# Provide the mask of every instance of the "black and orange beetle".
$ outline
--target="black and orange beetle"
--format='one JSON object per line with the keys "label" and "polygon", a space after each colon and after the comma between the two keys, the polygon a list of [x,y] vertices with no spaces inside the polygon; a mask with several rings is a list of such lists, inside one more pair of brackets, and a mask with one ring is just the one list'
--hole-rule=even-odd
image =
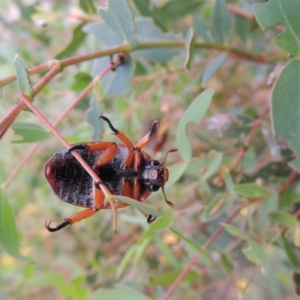
{"label": "black and orange beetle", "polygon": [[[68,218],[61,224],[56,227],[50,227],[51,222],[46,223],[46,227],[49,231],[54,232],[91,216],[101,209],[112,209],[111,204],[105,202],[105,197],[98,184],[94,182],[90,176],[70,152],[76,150],[88,164],[96,173],[112,194],[129,197],[141,202],[145,200],[151,193],[156,191],[160,188],[162,189],[166,203],[173,208],[173,203],[167,200],[164,191],[164,185],[168,178],[168,170],[164,165],[165,160],[161,163],[153,159],[145,152],[141,150],[148,142],[153,135],[159,123],[156,119],[152,124],[149,133],[139,141],[136,148],[127,137],[115,128],[107,117],[101,116],[102,119],[107,122],[109,127],[124,144],[117,144],[113,142],[91,142],[75,144],[69,149],[61,147],[45,165],[45,175],[52,188],[54,193],[62,200],[71,204],[88,208]],[[117,202],[114,205],[115,209],[126,207],[128,204]],[[146,215],[148,224],[152,222],[156,219],[151,215]],[[171,150],[167,153],[177,150]]]}

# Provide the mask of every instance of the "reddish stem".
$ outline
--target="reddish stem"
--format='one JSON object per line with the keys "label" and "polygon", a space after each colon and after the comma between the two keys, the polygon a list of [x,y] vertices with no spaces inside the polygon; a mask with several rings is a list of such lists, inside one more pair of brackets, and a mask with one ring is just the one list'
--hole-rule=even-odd
{"label": "reddish stem", "polygon": [[[198,253],[192,259],[185,267],[183,270],[166,292],[163,297],[162,300],[164,300],[168,299],[178,285],[193,266],[199,259],[201,255],[202,254]],[[203,249],[206,249],[221,233],[224,229],[224,227],[223,226],[219,226],[219,227],[211,236],[206,242],[203,246]],[[241,206],[228,218],[226,219],[224,223],[230,223],[239,213],[244,207],[245,206]]]}
{"label": "reddish stem", "polygon": [[260,127],[261,122],[264,117],[269,113],[270,108],[268,106],[257,118],[253,123],[252,127],[247,137],[246,138],[244,145],[244,147],[240,150],[236,160],[232,168],[233,169],[235,170],[241,162],[243,159],[246,153],[247,148],[249,147],[254,136],[257,131]]}
{"label": "reddish stem", "polygon": [[280,189],[279,189],[277,193],[278,193],[279,196],[282,195],[282,194],[292,183],[297,177],[298,176],[298,172],[294,171],[292,171],[287,179],[283,184]]}
{"label": "reddish stem", "polygon": [[[88,85],[64,111],[53,124],[55,128],[69,112],[69,111],[77,105],[95,85],[97,81],[99,81],[105,74],[111,70],[112,66],[110,63],[101,73],[100,73],[94,78],[92,82],[88,84]],[[38,142],[26,155],[17,166],[3,184],[2,186],[5,187],[9,185],[9,184],[24,165],[29,158],[33,155],[42,143],[43,142]]]}
{"label": "reddish stem", "polygon": [[[60,134],[48,121],[37,109],[26,97],[25,95],[21,93],[20,96],[21,101],[23,101],[48,128],[61,142],[67,149],[70,149],[70,145]],[[97,175],[75,150],[70,153],[72,153],[82,166],[89,174],[93,179],[95,182],[99,183],[100,186],[106,198],[112,197],[111,196],[111,194],[107,187],[103,184],[101,180]]]}
{"label": "reddish stem", "polygon": [[[11,125],[14,121],[20,112],[25,108],[25,104],[23,102],[19,102],[11,110],[0,124],[0,139],[2,138],[7,130]],[[34,86],[33,91],[33,96],[37,94],[57,73],[61,71],[61,65],[59,64],[55,64],[45,76]]]}

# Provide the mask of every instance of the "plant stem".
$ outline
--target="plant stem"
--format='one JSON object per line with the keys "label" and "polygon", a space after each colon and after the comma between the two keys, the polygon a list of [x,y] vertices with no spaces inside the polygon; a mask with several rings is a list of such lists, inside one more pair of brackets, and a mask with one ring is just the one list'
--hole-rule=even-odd
{"label": "plant stem", "polygon": [[[27,98],[24,94],[21,93],[20,96],[21,101],[23,101],[34,113],[48,128],[61,142],[68,150],[71,146],[60,134],[48,121]],[[103,184],[101,180],[97,175],[91,168],[75,150],[74,151],[70,151],[79,162],[82,166],[89,174],[93,179],[96,182],[100,185],[101,189],[104,194],[106,198],[108,198],[112,196],[110,192],[107,187]]]}
{"label": "plant stem", "polygon": [[[92,60],[101,57],[108,56],[122,52],[126,53],[133,52],[137,50],[141,50],[157,48],[161,49],[172,48],[184,48],[186,44],[184,40],[177,41],[163,41],[145,42],[133,47],[128,44],[126,44],[105,50],[99,51],[92,53],[84,55],[77,56],[70,58],[54,61],[60,63],[63,68],[86,61]],[[227,45],[221,44],[211,43],[196,41],[193,46],[197,49],[211,49],[235,55],[241,58],[260,63],[272,63],[278,61],[283,61],[287,60],[287,55],[280,55],[272,56],[268,55],[264,56],[260,54],[256,54]],[[31,75],[40,73],[49,70],[53,64],[53,61],[49,61],[38,66],[28,69],[28,73]],[[6,85],[15,81],[16,79],[16,75],[11,75],[0,80],[0,89]]]}
{"label": "plant stem", "polygon": [[[189,271],[193,266],[199,259],[201,256],[200,252],[199,254],[198,252],[186,266],[184,269],[169,288],[161,300],[165,300],[169,298],[175,289]],[[219,226],[217,230],[213,233],[203,246],[203,249],[206,249],[221,233],[224,229],[224,227],[223,226]],[[230,217],[226,219],[224,223],[228,224],[229,223],[234,219],[245,206],[243,205],[238,208]]]}
{"label": "plant stem", "polygon": [[[79,103],[94,86],[101,78],[111,70],[112,66],[110,63],[106,68],[95,77],[92,82],[88,84],[85,88],[76,98],[63,112],[53,124],[55,128],[71,110],[72,109]],[[43,142],[39,142],[34,145],[34,146],[25,156],[2,185],[2,187],[6,188],[17,174],[27,161],[37,150],[42,143]]]}

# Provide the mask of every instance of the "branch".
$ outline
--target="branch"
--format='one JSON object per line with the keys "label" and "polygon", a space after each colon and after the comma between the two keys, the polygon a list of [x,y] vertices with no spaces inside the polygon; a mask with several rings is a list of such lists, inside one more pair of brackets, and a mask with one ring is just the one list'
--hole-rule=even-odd
{"label": "branch", "polygon": [[[168,299],[178,285],[185,276],[193,266],[199,259],[201,257],[201,253],[197,253],[192,259],[172,284],[164,295],[162,299],[163,300],[164,300]],[[211,236],[206,242],[203,247],[203,249],[206,249],[221,233],[224,229],[224,227],[223,226],[219,226],[217,230]],[[224,223],[228,224],[229,223],[234,219],[245,206],[244,205],[240,207],[227,219],[226,219]]]}
{"label": "branch", "polygon": [[[94,78],[92,82],[88,84],[85,88],[75,99],[63,112],[53,124],[54,127],[56,127],[70,111],[72,109],[81,101],[100,79],[110,71],[113,66],[111,64],[101,72]],[[24,165],[27,161],[37,150],[42,143],[43,142],[39,142],[34,145],[34,146],[25,156],[2,185],[3,188],[7,187],[16,175]]]}
{"label": "branch", "polygon": [[[48,121],[38,110],[27,98],[24,94],[21,93],[20,96],[21,101],[23,101],[34,113],[48,128],[61,142],[68,150],[72,147]],[[98,176],[91,168],[75,150],[71,151],[73,155],[78,161],[82,166],[89,174],[93,179],[93,180],[99,184],[106,198],[110,198],[112,196],[110,192],[107,187],[103,184],[101,180]]]}

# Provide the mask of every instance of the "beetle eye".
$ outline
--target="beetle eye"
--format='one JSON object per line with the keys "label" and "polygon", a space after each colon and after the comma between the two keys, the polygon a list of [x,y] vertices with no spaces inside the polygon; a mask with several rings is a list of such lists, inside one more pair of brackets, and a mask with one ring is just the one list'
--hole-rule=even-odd
{"label": "beetle eye", "polygon": [[158,185],[151,185],[150,184],[149,189],[154,192],[157,191],[159,191],[157,190],[161,187]]}
{"label": "beetle eye", "polygon": [[158,166],[160,165],[159,161],[156,160],[152,160],[151,163],[151,165]]}

